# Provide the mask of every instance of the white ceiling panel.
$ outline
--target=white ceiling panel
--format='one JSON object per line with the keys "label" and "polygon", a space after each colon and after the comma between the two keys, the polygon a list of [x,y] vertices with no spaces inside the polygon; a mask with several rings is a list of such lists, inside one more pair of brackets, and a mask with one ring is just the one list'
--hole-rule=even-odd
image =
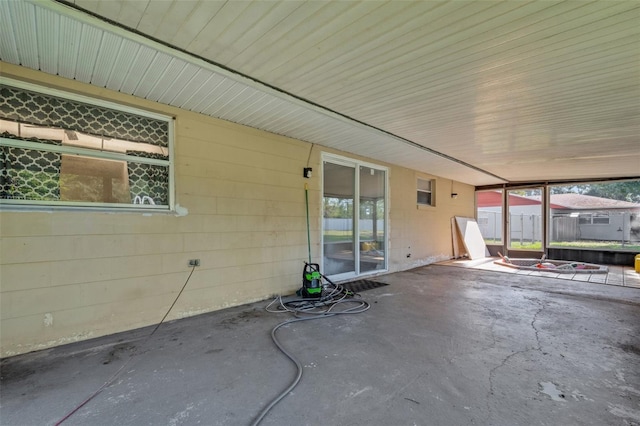
{"label": "white ceiling panel", "polygon": [[[260,1],[256,2],[242,1],[240,2],[225,2],[221,9],[217,11],[215,21],[210,21],[208,25],[203,28],[202,33],[206,37],[198,37],[187,47],[189,51],[200,52],[201,56],[207,57],[209,51],[219,51],[219,46],[230,46],[229,50],[225,49],[225,54],[232,57],[236,55],[238,51],[242,50],[243,41],[252,36],[259,35],[260,27],[257,23],[279,4],[275,2],[266,2]],[[276,15],[270,18],[278,19]]]}
{"label": "white ceiling panel", "polygon": [[218,117],[223,118],[226,111],[232,110],[236,105],[244,105],[249,96],[246,92],[252,93],[254,91],[245,85],[239,84],[235,84],[226,91],[219,97],[203,112],[207,114]]}
{"label": "white ceiling panel", "polygon": [[119,56],[120,50],[123,42],[122,38],[110,33],[104,33],[99,47],[97,50],[97,55],[93,73],[91,79],[91,83],[98,86],[106,87],[110,77],[114,73],[114,66]]}
{"label": "white ceiling panel", "polygon": [[[172,2],[172,7],[169,13],[166,14],[163,20],[163,25],[156,32],[156,36],[161,40],[170,42],[170,44],[186,49],[202,32],[209,22],[214,18],[225,3],[221,1],[192,1],[188,2]],[[204,37],[208,37],[205,31]]]}
{"label": "white ceiling panel", "polygon": [[207,70],[194,66],[198,70],[189,80],[183,80],[179,91],[176,95],[175,98],[170,101],[171,104],[186,109],[185,106],[188,102],[198,95],[202,87],[207,87],[214,74]]}
{"label": "white ceiling panel", "polygon": [[212,100],[218,96],[220,92],[222,92],[235,83],[235,82],[226,78],[222,75],[213,72],[211,76],[207,81],[206,86],[202,86],[197,95],[191,98],[185,105],[184,108],[192,111],[202,111],[211,104]]}
{"label": "white ceiling panel", "polygon": [[[234,66],[243,69],[254,69],[262,64],[267,63],[267,59],[273,59],[277,57],[277,51],[271,51],[271,49],[277,49],[277,46],[285,40],[290,46],[305,34],[305,27],[309,30],[308,25],[311,25],[310,17],[320,13],[327,5],[323,2],[290,2],[290,4],[298,4],[297,8],[281,22],[264,23],[259,26],[266,29],[261,36],[255,38],[250,45],[236,55],[233,59]],[[346,7],[348,5],[339,5]]]}
{"label": "white ceiling panel", "polygon": [[[186,80],[181,80],[182,74],[188,64],[180,59],[172,58],[163,70],[161,75],[154,86],[151,92],[146,96],[149,100],[169,103],[162,98],[169,92],[177,92],[183,81],[188,81],[188,77]],[[172,99],[174,95],[169,94]]]}
{"label": "white ceiling panel", "polygon": [[[16,38],[17,32],[13,27],[13,21],[3,21],[4,25],[0,25],[0,51],[4,52],[7,62],[16,63],[20,63],[18,48],[17,50]],[[8,2],[0,2],[0,16],[10,16],[11,14],[9,9],[10,3]]]}
{"label": "white ceiling panel", "polygon": [[8,9],[2,9],[2,12],[8,11],[14,19],[10,20],[4,18],[1,22],[12,22],[16,44],[17,55],[14,54],[9,56],[18,56],[19,63],[30,68],[39,69],[39,60],[37,40],[36,36],[37,32],[32,30],[36,27],[36,23],[35,6],[28,3],[16,2],[8,2]]}
{"label": "white ceiling panel", "polygon": [[78,59],[78,50],[82,33],[82,23],[78,21],[65,16],[60,16],[60,24],[58,38],[53,40],[60,46],[68,46],[64,49],[58,49],[58,71],[60,76],[70,79],[74,78]]}
{"label": "white ceiling panel", "polygon": [[[215,44],[222,43],[220,44],[232,46],[232,48],[221,52],[220,62],[227,62],[231,60],[235,60],[245,51],[252,52],[251,45],[271,32],[276,28],[287,23],[292,18],[292,14],[301,7],[305,3],[298,1],[292,1],[288,2],[267,2],[263,3],[259,11],[253,10],[251,12],[254,18],[254,22],[248,22],[243,19],[245,25],[233,25],[211,44],[210,49],[215,50]],[[204,57],[208,54],[206,49],[203,53]]]}
{"label": "white ceiling panel", "polygon": [[[131,28],[136,28],[139,24],[142,17],[148,7],[149,4],[153,2],[158,2],[158,0],[137,0],[133,1],[121,0],[111,0],[108,2],[101,2],[97,14],[101,16],[108,16],[114,14],[108,10],[103,10],[105,5],[117,11],[119,6],[119,12],[115,21],[122,25]],[[161,3],[164,0],[160,0]]]}
{"label": "white ceiling panel", "polygon": [[100,46],[104,32],[90,25],[83,25],[79,42],[79,47],[77,51],[78,59],[75,61],[76,67],[74,78],[80,81],[90,83],[93,75],[93,71],[95,67],[96,59],[98,55],[98,46]]}
{"label": "white ceiling panel", "polygon": [[215,90],[208,99],[206,99],[202,106],[197,109],[197,111],[201,111],[205,114],[209,114],[208,111],[217,111],[221,105],[226,103],[229,99],[234,97],[237,93],[245,87],[247,87],[233,80],[225,78],[221,83],[216,86]]}
{"label": "white ceiling panel", "polygon": [[139,97],[146,99],[158,85],[158,81],[163,77],[168,70],[168,68],[174,59],[171,55],[159,51],[155,51],[151,62],[145,71],[135,68],[128,70],[130,74],[135,76],[140,82],[132,94]]}
{"label": "white ceiling panel", "polygon": [[246,121],[246,116],[248,111],[253,111],[263,105],[267,99],[268,95],[248,87],[244,94],[244,97],[241,102],[235,102],[235,106],[226,109],[219,115],[221,119],[234,122],[238,122],[238,120]]}
{"label": "white ceiling panel", "polygon": [[[150,1],[145,4],[145,9],[143,15],[141,16],[137,25],[132,27],[143,33],[156,37],[158,32],[165,29],[164,20],[165,16],[171,16],[175,17],[175,14],[171,14],[169,13],[175,4],[170,1]],[[188,13],[190,4],[194,4],[196,2],[183,2],[183,7],[179,8],[185,13]],[[179,22],[183,21],[185,15],[177,18]]]}
{"label": "white ceiling panel", "polygon": [[279,102],[284,102],[273,96],[267,95],[265,94],[260,103],[252,106],[249,110],[244,110],[242,116],[243,123],[248,126],[256,128],[261,128],[258,123],[262,123],[268,113],[272,114]]}
{"label": "white ceiling panel", "polygon": [[292,106],[283,99],[276,98],[268,108],[261,108],[255,111],[252,116],[248,116],[249,122],[253,123],[253,126],[260,129],[265,129],[269,126],[273,126],[278,121],[289,119],[289,115],[302,113],[301,110],[292,108]]}
{"label": "white ceiling panel", "polygon": [[18,0],[0,3],[1,21],[11,23],[1,28],[0,59],[257,128],[476,185],[528,181],[638,177],[640,173],[640,2],[570,1],[477,2],[471,1],[286,1],[74,0],[77,7],[120,24],[115,26],[56,1]]}
{"label": "white ceiling panel", "polygon": [[[52,40],[47,37],[47,33],[38,32],[36,33],[39,56],[39,68],[43,71],[54,75],[58,74],[58,46],[57,39]],[[36,11],[36,28],[44,27],[52,29],[53,34],[59,34],[59,15],[49,10],[37,8]]]}
{"label": "white ceiling panel", "polygon": [[[128,76],[131,69],[139,69],[138,67],[142,66],[139,61],[133,59],[139,56],[141,48],[138,44],[126,39],[122,39],[118,52],[111,68],[111,71],[105,86],[110,89],[118,91],[122,91]],[[134,90],[135,86],[128,90],[123,90],[130,94]],[[122,72],[121,70],[127,70],[126,72]]]}
{"label": "white ceiling panel", "polygon": [[[137,46],[137,51],[132,45],[130,51],[131,57],[123,57],[119,64],[118,64],[122,80],[123,80],[120,90],[124,93],[133,94],[142,82],[140,77],[151,65],[156,54],[156,50],[132,41],[125,41],[124,43],[125,49],[129,49],[127,46],[129,42]],[[135,56],[133,53],[135,49]]]}

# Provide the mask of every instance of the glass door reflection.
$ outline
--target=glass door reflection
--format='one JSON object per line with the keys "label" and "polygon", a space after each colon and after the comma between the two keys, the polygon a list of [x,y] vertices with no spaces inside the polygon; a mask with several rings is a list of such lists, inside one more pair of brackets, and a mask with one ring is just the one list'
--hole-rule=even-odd
{"label": "glass door reflection", "polygon": [[355,192],[355,166],[337,164],[325,161],[323,173],[324,181],[323,206],[323,260],[324,274],[330,276],[356,273],[355,256],[354,208]]}

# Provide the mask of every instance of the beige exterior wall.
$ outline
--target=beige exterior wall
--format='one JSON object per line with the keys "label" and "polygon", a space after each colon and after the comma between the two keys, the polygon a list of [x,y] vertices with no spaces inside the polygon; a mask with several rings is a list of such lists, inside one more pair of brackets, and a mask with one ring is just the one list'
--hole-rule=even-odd
{"label": "beige exterior wall", "polygon": [[[92,212],[35,212],[0,211],[0,357],[8,356],[158,323],[189,275],[188,259],[197,258],[202,261],[167,320],[185,317],[293,292],[300,286],[300,275],[307,251],[304,185],[309,184],[313,261],[320,261],[321,152],[332,152],[348,157],[353,156],[316,146],[311,152],[310,165],[315,172],[311,180],[301,177],[311,148],[310,144],[41,73],[1,62],[2,75],[175,116],[175,155],[176,203],[189,210],[187,215]],[[452,215],[474,216],[474,194],[472,186],[454,183],[458,199],[450,199],[451,181],[437,178],[436,208],[416,207],[416,176],[431,177],[403,168],[381,163],[389,168],[390,271],[399,271],[452,256],[450,222]]]}

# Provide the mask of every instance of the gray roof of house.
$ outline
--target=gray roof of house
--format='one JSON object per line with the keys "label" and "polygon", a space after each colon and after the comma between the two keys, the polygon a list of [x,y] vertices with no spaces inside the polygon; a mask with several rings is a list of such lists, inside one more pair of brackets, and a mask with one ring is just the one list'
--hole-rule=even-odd
{"label": "gray roof of house", "polygon": [[568,193],[570,194],[552,194],[550,200],[551,204],[559,205],[568,209],[578,210],[581,209],[585,210],[602,209],[640,209],[640,204],[624,201],[610,199],[586,195]]}

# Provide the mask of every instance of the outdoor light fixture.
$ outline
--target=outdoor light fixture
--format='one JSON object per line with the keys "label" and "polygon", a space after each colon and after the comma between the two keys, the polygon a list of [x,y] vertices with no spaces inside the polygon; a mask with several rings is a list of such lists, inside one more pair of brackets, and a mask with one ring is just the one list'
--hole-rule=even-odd
{"label": "outdoor light fixture", "polygon": [[312,168],[310,167],[305,167],[303,170],[303,177],[307,178],[311,178],[312,176]]}
{"label": "outdoor light fixture", "polygon": [[451,193],[451,198],[455,199],[456,197],[457,199],[458,194],[456,193]]}

